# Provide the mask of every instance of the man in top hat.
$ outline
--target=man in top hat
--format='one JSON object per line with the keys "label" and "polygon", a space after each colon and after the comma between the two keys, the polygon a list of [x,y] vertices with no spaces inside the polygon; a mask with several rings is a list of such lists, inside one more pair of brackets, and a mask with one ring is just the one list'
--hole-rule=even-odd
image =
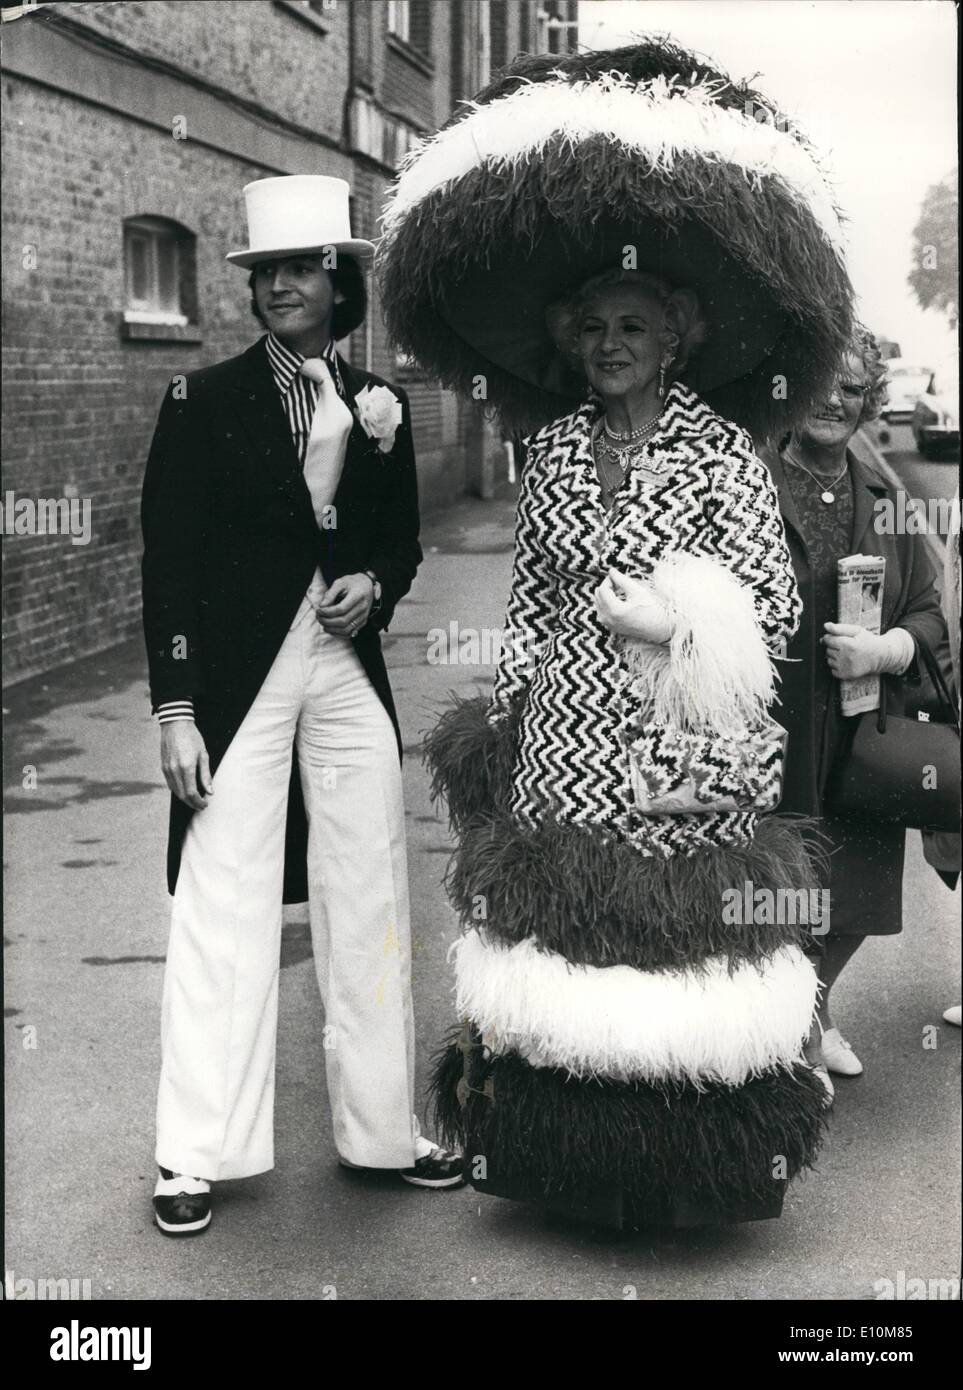
{"label": "man in top hat", "polygon": [[325,1010],[325,1060],[336,1147],[345,1166],[395,1169],[416,1186],[446,1187],[462,1182],[461,1160],[420,1135],[413,1111],[414,1063],[408,894],[398,726],[379,640],[421,562],[415,465],[408,404],[404,393],[345,362],[333,345],[360,325],[367,309],[362,264],[375,248],[350,234],[347,182],[319,175],[262,179],[245,187],[250,246],[227,259],[249,270],[254,312],[268,333],[238,357],[174,380],[163,403],[148,460],[143,495],[143,604],[153,710],[160,719],[162,768],[172,795],[167,868],[173,911],[162,1008],[162,1063],[157,1112],[155,1222],[167,1235],[195,1234],[211,1222],[211,1182],[254,1175],[273,1167],[273,1101],[282,902],[308,901],[316,971]]}

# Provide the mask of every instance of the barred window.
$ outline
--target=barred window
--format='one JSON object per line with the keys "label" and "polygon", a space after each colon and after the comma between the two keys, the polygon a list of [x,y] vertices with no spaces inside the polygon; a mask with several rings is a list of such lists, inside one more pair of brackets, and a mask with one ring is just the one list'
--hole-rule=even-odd
{"label": "barred window", "polygon": [[411,28],[411,0],[388,0],[387,24],[389,32],[406,42],[410,42]]}
{"label": "barred window", "polygon": [[541,0],[536,9],[537,36],[536,52],[562,53],[574,46],[577,21],[569,19],[567,6],[562,5],[561,0]]}
{"label": "barred window", "polygon": [[429,56],[431,48],[431,0],[388,0],[387,25],[389,32],[425,56]]}
{"label": "barred window", "polygon": [[489,0],[476,0],[473,16],[473,23],[470,30],[471,42],[470,62],[472,73],[472,85],[476,90],[487,85],[491,79],[491,17]]}
{"label": "barred window", "polygon": [[409,41],[414,48],[427,57],[431,55],[431,0],[410,0]]}
{"label": "barred window", "polygon": [[508,20],[506,0],[492,0],[490,21],[491,37],[491,64],[493,71],[499,71],[507,64],[509,56],[507,49],[507,24]]}

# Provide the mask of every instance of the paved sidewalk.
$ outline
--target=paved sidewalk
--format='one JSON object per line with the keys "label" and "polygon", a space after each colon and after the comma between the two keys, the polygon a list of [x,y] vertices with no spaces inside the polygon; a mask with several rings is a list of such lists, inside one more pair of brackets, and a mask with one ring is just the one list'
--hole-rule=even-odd
{"label": "paved sidewalk", "polygon": [[[646,1236],[597,1241],[584,1231],[549,1223],[522,1206],[461,1191],[432,1194],[337,1168],[324,1089],[321,1014],[303,909],[289,913],[283,939],[277,1097],[277,1166],[274,1173],[220,1187],[214,1226],[197,1241],[166,1242],[151,1227],[152,1139],[161,980],[169,911],[163,876],[167,794],[158,768],[158,731],[149,717],[143,654],[138,641],[7,692],[6,730],[7,1269],[16,1278],[89,1278],[93,1298],[317,1298],[382,1299],[621,1299],[630,1284],[642,1298],[873,1298],[877,1278],[948,1277],[958,1272],[956,1138],[959,1033],[941,1024],[941,1010],[959,997],[958,901],[921,861],[918,837],[912,834],[906,883],[906,929],[901,937],[868,941],[839,988],[839,1019],[867,1065],[863,1079],[840,1083],[835,1116],[819,1170],[792,1189],[781,1221],[656,1239]],[[510,567],[512,503],[464,502],[425,531],[426,558],[412,596],[401,605],[386,646],[406,749],[405,781],[415,937],[415,998],[420,1076],[453,1016],[447,951],[457,929],[440,884],[450,846],[446,825],[430,805],[417,745],[450,691],[487,691],[491,668],[426,664],[426,633],[432,627],[501,625]]]}

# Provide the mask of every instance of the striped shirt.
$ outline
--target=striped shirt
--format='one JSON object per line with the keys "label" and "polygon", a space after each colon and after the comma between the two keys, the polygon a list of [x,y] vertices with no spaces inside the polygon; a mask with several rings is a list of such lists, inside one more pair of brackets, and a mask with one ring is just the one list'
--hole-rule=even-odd
{"label": "striped shirt", "polygon": [[[308,438],[320,391],[319,384],[300,374],[301,364],[307,359],[285,345],[271,333],[266,341],[267,352],[275,382],[279,390],[302,468],[305,462]],[[333,340],[329,342],[321,355],[330,370],[339,394],[343,399],[345,394],[341,380]]]}
{"label": "striped shirt", "polygon": [[[302,355],[283,344],[273,333],[269,333],[266,340],[267,353],[273,377],[281,397],[300,463],[304,467],[311,424],[320,394],[320,385],[301,374],[300,368],[305,359]],[[181,720],[194,720],[193,700],[187,699],[163,703],[157,707],[157,717],[160,724]],[[345,393],[338,366],[334,343],[331,339],[321,354],[333,377],[340,397],[344,399]]]}

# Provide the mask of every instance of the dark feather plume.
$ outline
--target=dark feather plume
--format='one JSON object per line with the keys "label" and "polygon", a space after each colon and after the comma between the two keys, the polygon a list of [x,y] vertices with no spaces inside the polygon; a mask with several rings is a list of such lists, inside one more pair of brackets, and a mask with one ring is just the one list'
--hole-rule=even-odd
{"label": "dark feather plume", "polygon": [[507,812],[511,786],[511,775],[517,751],[518,719],[511,717],[492,722],[487,716],[488,700],[484,697],[456,697],[423,741],[424,756],[431,775],[431,793],[433,801],[443,797],[447,802],[450,820],[456,831],[481,816]]}
{"label": "dark feather plume", "polygon": [[547,820],[534,829],[521,826],[509,816],[510,782],[517,744],[517,714],[493,724],[486,718],[486,698],[457,699],[424,741],[435,796],[447,798],[452,825],[459,837],[446,877],[450,899],[466,926],[478,926],[478,897],[485,901],[484,927],[491,936],[510,944],[532,936],[544,950],[557,952],[574,964],[601,966],[624,964],[641,970],[696,969],[708,956],[725,955],[731,967],[744,960],[761,961],[786,944],[812,945],[811,924],[723,921],[724,892],[750,884],[753,890],[807,892],[823,884],[822,848],[802,818],[763,817],[749,845],[710,846],[691,856],[645,857],[632,845],[593,827]]}
{"label": "dark feather plume", "polygon": [[478,899],[485,901],[484,928],[489,935],[511,945],[531,936],[543,950],[559,953],[572,963],[596,966],[628,965],[640,970],[697,969],[708,957],[725,956],[731,968],[744,960],[759,962],[786,945],[811,946],[811,924],[805,922],[769,924],[738,919],[747,915],[739,909],[723,913],[734,889],[741,896],[745,889],[807,893],[821,886],[798,825],[774,816],[762,819],[750,844],[708,847],[691,856],[643,857],[633,846],[590,827],[546,821],[530,831],[503,817],[468,823],[452,858],[446,880],[450,899],[466,926],[478,926]]}
{"label": "dark feather plume", "polygon": [[436,1073],[439,1093],[449,1090],[441,1110],[451,1142],[463,1143],[484,1179],[473,1184],[495,1194],[540,1199],[615,1186],[641,1207],[671,1210],[681,1198],[723,1212],[742,1205],[773,1203],[795,1177],[814,1163],[826,1122],[823,1087],[806,1067],[774,1071],[738,1087],[712,1085],[702,1091],[680,1083],[652,1086],[604,1081],[582,1082],[552,1068],[534,1068],[513,1054],[492,1058],[477,1046],[480,1063],[464,1108],[451,1094],[450,1077],[462,1074],[462,1053],[455,1048]]}
{"label": "dark feather plume", "polygon": [[[572,147],[560,138],[510,167],[478,167],[424,197],[384,240],[379,258],[383,305],[390,336],[445,384],[471,397],[480,374],[486,380],[489,406],[509,427],[528,432],[573,410],[585,388],[574,377],[536,386],[500,367],[459,333],[459,318],[446,310],[446,298],[466,276],[520,254],[519,274],[535,252],[539,226],[551,226],[575,245],[591,241],[601,219],[617,220],[629,242],[699,222],[759,286],[758,300],[777,305],[784,321],[770,341],[768,355],[724,388],[700,385],[698,355],[685,379],[718,413],[747,428],[760,444],[798,422],[823,395],[851,331],[853,307],[849,278],[804,202],[777,178],[749,179],[739,167],[690,156],[673,158],[671,171],[628,158],[618,144],[601,136]],[[520,56],[476,97],[453,115],[448,125],[470,120],[474,109],[510,95],[522,85],[566,79],[580,83],[618,72],[637,84],[662,76],[685,84],[712,82],[717,105],[755,120],[762,111],[787,139],[813,153],[805,134],[764,94],[663,36],[654,34],[622,48],[585,54]],[[773,390],[777,377],[785,377],[786,392]]]}
{"label": "dark feather plume", "polygon": [[[768,356],[730,386],[702,390],[698,380],[698,354],[682,379],[699,391],[710,407],[748,429],[760,441],[787,429],[820,399],[852,332],[851,290],[846,272],[829,250],[812,213],[775,180],[751,186],[740,169],[681,156],[669,171],[626,160],[616,144],[599,138],[569,149],[559,140],[509,172],[484,166],[426,197],[394,232],[381,263],[383,304],[389,333],[445,384],[470,396],[480,374],[486,378],[489,403],[516,429],[535,429],[575,408],[586,388],[572,376],[568,394],[547,391],[521,380],[480,354],[452,324],[444,306],[452,287],[478,268],[534,252],[540,225],[547,219],[577,244],[587,242],[603,216],[625,227],[624,238],[663,238],[695,216],[757,281],[761,296],[771,296],[783,309],[783,327],[775,336]],[[773,390],[775,376],[786,377],[786,394]]]}

